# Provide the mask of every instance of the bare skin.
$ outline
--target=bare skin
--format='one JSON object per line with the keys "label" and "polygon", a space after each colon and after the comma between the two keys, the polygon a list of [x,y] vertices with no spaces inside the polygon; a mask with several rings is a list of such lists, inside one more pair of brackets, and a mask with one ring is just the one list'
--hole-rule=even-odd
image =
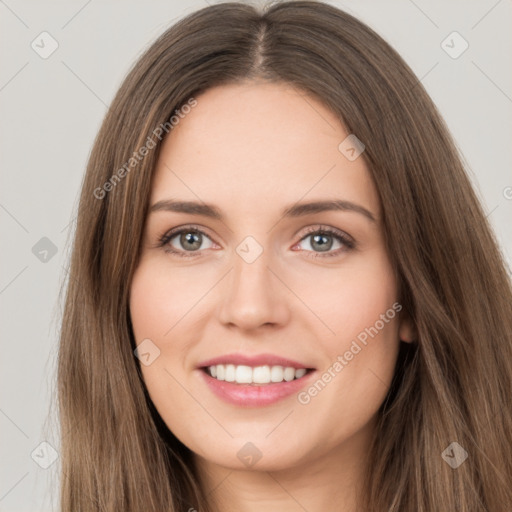
{"label": "bare skin", "polygon": [[[132,281],[130,307],[136,343],[148,338],[160,349],[160,355],[141,371],[152,400],[171,431],[194,452],[202,481],[213,507],[220,512],[284,511],[355,512],[369,444],[374,434],[375,416],[386,395],[393,375],[400,340],[412,341],[414,329],[398,310],[397,284],[384,243],[379,198],[362,156],[350,162],[337,147],[349,135],[334,114],[319,102],[288,85],[250,82],[211,89],[197,97],[198,104],[172,131],[164,143],[154,177],[150,205],[166,200],[197,201],[214,205],[223,213],[223,220],[161,209],[148,214],[141,259]],[[256,354],[269,353],[290,358],[316,369],[316,376],[303,391],[301,403],[295,394],[263,407],[240,407],[224,401],[211,392],[197,366],[201,361],[229,353]],[[283,217],[282,210],[297,203],[334,199],[349,201],[368,210],[376,221],[356,210],[323,211],[298,217]],[[206,233],[198,238],[199,250],[183,244],[179,234],[159,247],[159,238],[175,227],[197,227]],[[264,251],[250,264],[235,250],[250,235]],[[384,324],[353,357],[344,356],[365,329]],[[353,248],[328,233],[322,246],[313,239],[321,227],[337,230],[354,242]],[[250,441],[262,456],[253,466],[236,455]],[[327,372],[332,376],[320,391],[309,393],[308,389]],[[332,369],[339,355],[345,359],[341,372]],[[168,249],[190,255],[182,258]]]}

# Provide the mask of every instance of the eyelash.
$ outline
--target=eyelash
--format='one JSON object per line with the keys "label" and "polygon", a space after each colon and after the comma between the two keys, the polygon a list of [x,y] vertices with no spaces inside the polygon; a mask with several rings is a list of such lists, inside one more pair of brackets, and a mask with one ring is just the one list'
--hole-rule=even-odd
{"label": "eyelash", "polygon": [[[308,228],[307,232],[298,243],[315,234],[331,236],[344,245],[345,247],[332,252],[322,253],[310,251],[306,251],[311,258],[338,256],[343,251],[349,251],[355,249],[355,242],[344,233],[336,229],[323,226]],[[184,258],[197,256],[200,251],[180,251],[176,250],[169,245],[169,242],[178,235],[185,233],[198,233],[211,240],[211,239],[203,230],[196,226],[190,225],[184,227],[169,231],[163,234],[158,240],[158,247],[164,248],[165,252]]]}

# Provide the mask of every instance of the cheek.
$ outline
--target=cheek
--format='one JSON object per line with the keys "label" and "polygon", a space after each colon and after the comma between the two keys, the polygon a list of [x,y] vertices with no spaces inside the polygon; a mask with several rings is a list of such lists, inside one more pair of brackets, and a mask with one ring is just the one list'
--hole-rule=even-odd
{"label": "cheek", "polygon": [[[179,274],[167,272],[157,259],[147,258],[141,261],[134,274],[130,289],[130,315],[136,345],[142,344],[150,355],[149,361],[141,360],[140,365],[144,382],[153,403],[164,417],[171,417],[165,411],[168,404],[168,398],[171,393],[177,397],[179,402],[180,390],[172,376],[182,380],[182,369],[172,364],[180,360],[179,366],[185,365],[187,354],[187,346],[186,337],[179,336],[180,322],[190,308],[186,299],[190,292],[179,280]],[[178,292],[178,290],[185,290],[184,294]]]}
{"label": "cheek", "polygon": [[364,341],[365,335],[369,337],[368,330],[372,330],[376,323],[380,338],[392,338],[397,334],[396,319],[398,313],[393,306],[397,299],[397,291],[394,273],[387,257],[383,251],[375,251],[364,258],[355,258],[350,263],[334,272],[326,272],[323,277],[320,273],[309,281],[301,291],[307,298],[307,302],[330,329],[332,336],[323,336],[327,343],[328,351],[332,353],[345,347],[347,343],[359,336]]}
{"label": "cheek", "polygon": [[[327,363],[320,373],[318,386],[314,389],[306,390],[302,403],[307,403],[310,399],[316,414],[323,415],[326,409],[335,410],[333,414],[341,420],[350,414],[355,424],[362,424],[375,413],[385,397],[392,379],[399,347],[398,332],[398,318],[401,307],[397,301],[395,278],[387,258],[377,253],[374,257],[340,273],[326,285],[328,292],[322,312],[322,318],[335,334],[323,337],[322,349],[327,356]],[[337,404],[344,404],[344,408],[336,411]],[[332,408],[325,408],[325,403],[331,403]]]}
{"label": "cheek", "polygon": [[370,340],[377,339],[382,345],[386,345],[397,338],[398,329],[397,324],[398,312],[401,308],[396,301],[397,298],[391,280],[387,280],[385,275],[376,280],[369,280],[365,282],[363,278],[357,281],[357,286],[347,289],[339,303],[340,308],[335,326],[335,330],[345,342],[349,340],[356,340],[363,346],[368,347]]}
{"label": "cheek", "polygon": [[205,301],[200,299],[205,296],[215,279],[203,273],[194,272],[190,267],[176,268],[169,269],[165,254],[143,257],[133,276],[130,289],[130,314],[136,346],[145,342],[144,348],[149,346],[152,353],[157,354],[147,366],[141,359],[141,369],[144,380],[155,405],[164,406],[168,398],[170,386],[177,397],[180,392],[179,386],[175,386],[173,376],[180,381],[187,378],[193,364],[192,357],[192,349],[199,336],[191,335],[193,328],[191,324],[204,306]]}
{"label": "cheek", "polygon": [[137,343],[146,338],[155,339],[160,345],[172,336],[172,331],[191,310],[197,302],[199,298],[205,294],[205,285],[202,279],[190,279],[190,268],[169,270],[164,261],[160,260],[166,256],[149,258],[141,262],[135,273],[131,284],[130,297],[130,310],[135,339]]}
{"label": "cheek", "polygon": [[142,264],[137,269],[133,278],[130,291],[130,311],[135,340],[137,344],[147,338],[154,340],[162,336],[164,328],[164,320],[165,316],[162,315],[162,308],[165,303],[164,298],[164,288],[156,273],[151,271],[150,267]]}
{"label": "cheek", "polygon": [[[170,275],[154,262],[147,260],[141,262],[133,277],[130,292],[130,313],[135,343],[151,353],[150,364],[145,365],[141,358],[141,370],[150,395],[162,385],[168,385],[169,374],[165,371],[169,365],[169,356],[174,361],[183,361],[186,356],[186,342],[178,343],[179,339],[186,340],[186,338],[176,336],[180,323],[190,306],[187,307],[187,301],[177,291],[183,289],[187,291],[187,286],[183,287],[174,279],[172,283]],[[154,402],[156,397],[152,396]]]}

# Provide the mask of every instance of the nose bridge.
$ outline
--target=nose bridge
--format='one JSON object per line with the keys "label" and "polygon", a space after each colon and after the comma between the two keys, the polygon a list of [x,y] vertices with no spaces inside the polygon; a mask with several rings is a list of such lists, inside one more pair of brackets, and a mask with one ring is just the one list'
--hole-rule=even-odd
{"label": "nose bridge", "polygon": [[252,329],[265,324],[278,324],[286,321],[288,311],[283,293],[282,286],[271,270],[270,251],[266,250],[251,237],[247,237],[236,249],[233,254],[233,261],[232,270],[228,276],[225,295],[223,299],[220,314],[220,320],[225,324],[234,324],[245,329]]}

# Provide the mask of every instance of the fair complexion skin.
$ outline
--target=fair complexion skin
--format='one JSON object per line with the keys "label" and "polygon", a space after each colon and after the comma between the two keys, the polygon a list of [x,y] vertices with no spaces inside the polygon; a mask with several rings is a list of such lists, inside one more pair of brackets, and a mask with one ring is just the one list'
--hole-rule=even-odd
{"label": "fair complexion skin", "polygon": [[[149,337],[161,353],[149,366],[141,366],[146,386],[159,413],[175,436],[194,452],[202,483],[216,511],[248,512],[266,510],[323,512],[335,509],[342,512],[356,512],[356,495],[361,487],[369,444],[374,434],[376,414],[385,397],[393,376],[400,340],[412,341],[413,329],[392,306],[398,301],[396,279],[385,247],[377,192],[362,156],[350,162],[337,147],[349,135],[335,115],[315,99],[286,84],[251,82],[212,88],[196,98],[199,103],[172,131],[163,144],[153,181],[150,206],[164,200],[194,201],[214,205],[222,214],[222,219],[155,208],[147,217],[140,261],[131,284],[130,311],[137,345]],[[266,406],[244,407],[228,403],[212,393],[197,365],[204,360],[230,353],[254,354],[270,353],[296,360],[315,370],[315,377],[308,380],[305,392],[330,368],[334,377],[307,403],[300,403],[297,393]],[[374,220],[354,209],[314,212],[299,216],[283,216],[283,210],[298,203],[343,199],[369,211]],[[333,364],[348,351],[361,332],[373,326],[388,311],[383,327],[338,371],[332,371]],[[264,251],[250,264],[235,250],[250,235]],[[249,441],[261,452],[261,458],[250,467],[236,455]],[[161,236],[178,227],[202,229],[194,241],[178,234],[159,247]],[[338,230],[354,243],[352,248],[332,235],[314,236],[321,228]],[[182,258],[169,249],[190,255]]]}

